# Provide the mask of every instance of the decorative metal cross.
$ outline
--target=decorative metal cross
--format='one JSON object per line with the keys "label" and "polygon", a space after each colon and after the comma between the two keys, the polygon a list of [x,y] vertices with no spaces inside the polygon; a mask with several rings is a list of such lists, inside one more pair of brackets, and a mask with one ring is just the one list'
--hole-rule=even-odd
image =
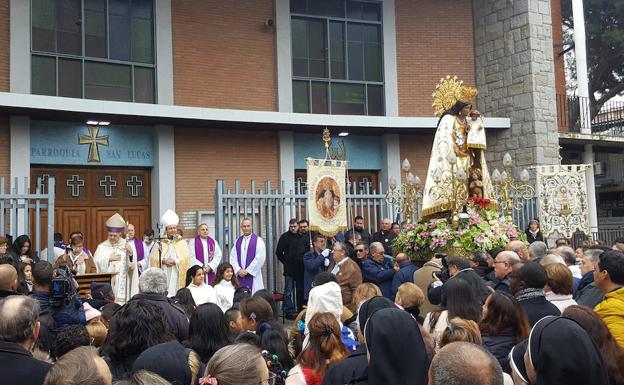
{"label": "decorative metal cross", "polygon": [[37,179],[37,188],[40,188],[40,193],[43,194],[47,194],[48,186],[48,181],[51,175],[49,174],[41,174]]}
{"label": "decorative metal cross", "polygon": [[104,178],[99,181],[99,186],[103,188],[105,198],[106,197],[112,197],[113,195],[113,188],[117,187],[117,183],[116,181],[113,177],[109,175],[105,175]]}
{"label": "decorative metal cross", "polygon": [[135,175],[133,175],[126,181],[126,185],[129,189],[131,198],[132,197],[138,197],[139,195],[140,188],[144,187],[143,186],[143,181]]}
{"label": "decorative metal cross", "polygon": [[100,128],[99,126],[89,126],[89,135],[79,135],[79,145],[89,144],[88,158],[88,162],[101,162],[98,145],[109,146],[109,135],[105,135],[100,137],[98,135]]}
{"label": "decorative metal cross", "polygon": [[82,186],[83,188],[85,184],[85,180],[80,179],[79,175],[72,175],[70,179],[67,179],[66,184],[67,187],[71,188],[71,196],[75,198],[80,196],[80,190]]}
{"label": "decorative metal cross", "polygon": [[369,193],[371,190],[372,192],[372,181],[368,180],[370,179],[366,177],[362,177],[359,182],[360,188],[363,193]]}

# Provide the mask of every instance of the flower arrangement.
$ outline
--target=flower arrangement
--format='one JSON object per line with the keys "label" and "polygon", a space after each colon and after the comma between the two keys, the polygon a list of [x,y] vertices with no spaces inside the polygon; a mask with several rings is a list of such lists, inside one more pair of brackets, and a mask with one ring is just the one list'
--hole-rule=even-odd
{"label": "flower arrangement", "polygon": [[447,253],[454,254],[459,250],[460,254],[467,255],[474,250],[480,250],[487,251],[499,247],[504,247],[510,241],[515,239],[526,241],[526,235],[515,225],[503,217],[499,217],[498,210],[486,209],[490,203],[488,199],[470,198],[469,206],[465,213],[460,213],[457,221],[451,221],[447,219],[433,219],[405,225],[402,232],[393,242],[393,250],[406,253],[414,260],[426,260],[436,253]]}

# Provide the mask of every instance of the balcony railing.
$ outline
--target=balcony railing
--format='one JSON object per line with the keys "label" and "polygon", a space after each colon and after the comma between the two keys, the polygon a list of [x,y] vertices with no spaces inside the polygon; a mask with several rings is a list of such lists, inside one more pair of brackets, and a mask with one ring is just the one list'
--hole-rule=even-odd
{"label": "balcony railing", "polygon": [[560,132],[581,132],[580,113],[581,109],[591,111],[591,133],[612,136],[624,137],[624,102],[611,100],[604,104],[599,111],[595,111],[596,107],[591,106],[589,98],[571,97],[564,95],[557,95],[557,104],[558,128]]}

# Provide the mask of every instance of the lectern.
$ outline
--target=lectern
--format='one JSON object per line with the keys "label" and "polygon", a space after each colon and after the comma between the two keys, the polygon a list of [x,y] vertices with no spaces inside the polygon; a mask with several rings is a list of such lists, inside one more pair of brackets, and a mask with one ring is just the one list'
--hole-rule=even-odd
{"label": "lectern", "polygon": [[74,276],[78,284],[79,288],[79,294],[81,299],[87,299],[90,293],[91,282],[106,283],[110,284],[113,276],[117,275],[119,272],[105,273],[91,273]]}

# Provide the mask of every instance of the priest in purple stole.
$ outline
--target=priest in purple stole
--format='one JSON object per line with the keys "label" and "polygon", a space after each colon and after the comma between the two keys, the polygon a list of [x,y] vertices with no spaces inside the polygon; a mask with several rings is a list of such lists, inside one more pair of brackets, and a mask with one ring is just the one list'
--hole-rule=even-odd
{"label": "priest in purple stole", "polygon": [[209,234],[208,226],[206,224],[202,224],[198,227],[197,236],[189,241],[189,251],[191,258],[191,266],[196,265],[203,267],[205,274],[205,282],[210,285],[212,284],[218,266],[222,260],[222,251],[218,244]]}
{"label": "priest in purple stole", "polygon": [[262,268],[264,265],[266,257],[266,249],[264,241],[255,234],[252,233],[252,224],[250,218],[244,218],[241,222],[241,230],[243,235],[236,240],[234,246],[230,252],[230,262],[232,265],[240,286],[244,286],[250,289],[253,293],[264,288],[262,273]]}

